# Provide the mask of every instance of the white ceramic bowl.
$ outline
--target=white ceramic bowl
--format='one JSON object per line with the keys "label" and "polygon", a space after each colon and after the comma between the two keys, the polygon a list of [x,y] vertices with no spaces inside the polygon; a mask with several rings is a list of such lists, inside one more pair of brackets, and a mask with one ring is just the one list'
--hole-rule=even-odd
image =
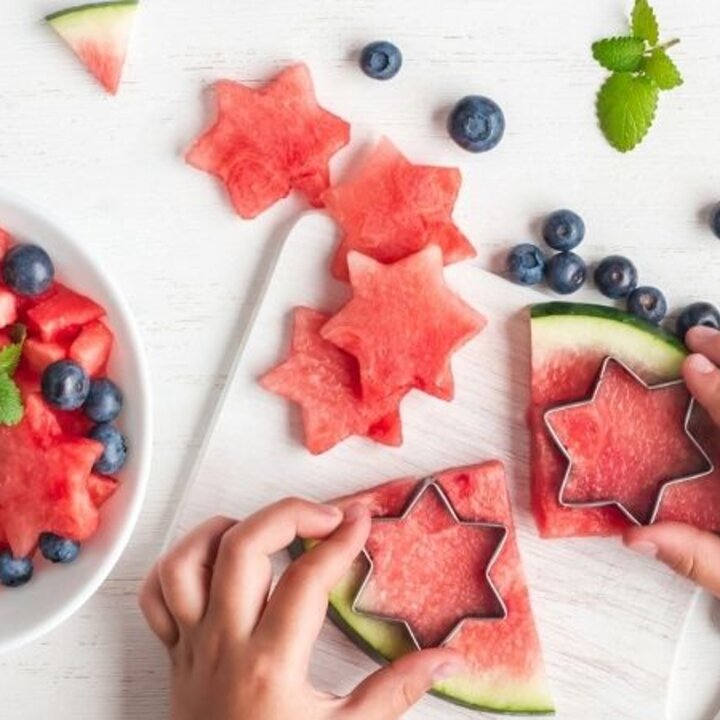
{"label": "white ceramic bowl", "polygon": [[101,525],[95,536],[84,543],[79,559],[70,565],[53,565],[41,559],[37,561],[35,574],[31,582],[21,588],[9,589],[0,587],[0,652],[5,652],[33,641],[63,622],[89,599],[110,573],[127,544],[139,516],[149,475],[152,443],[152,414],[147,366],[140,337],[127,304],[109,277],[91,256],[87,245],[83,245],[43,212],[28,202],[4,190],[0,190],[0,224],[21,241],[32,241],[44,247],[53,259],[57,279],[102,304],[107,310],[107,321],[116,338],[108,373],[122,388],[125,397],[124,410],[117,423],[128,438],[130,452],[127,463],[119,475],[122,484],[101,510]]}

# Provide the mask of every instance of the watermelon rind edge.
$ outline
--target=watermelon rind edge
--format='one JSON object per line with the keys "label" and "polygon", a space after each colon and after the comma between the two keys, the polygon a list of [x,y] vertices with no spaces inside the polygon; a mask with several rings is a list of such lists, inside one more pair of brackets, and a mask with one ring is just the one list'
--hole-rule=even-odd
{"label": "watermelon rind edge", "polygon": [[73,6],[52,13],[46,16],[45,20],[50,23],[66,16],[88,12],[108,8],[116,8],[126,6],[139,6],[139,0],[110,0],[106,2],[97,2]]}
{"label": "watermelon rind edge", "polygon": [[549,318],[555,316],[565,316],[594,317],[621,323],[635,328],[667,343],[683,353],[687,352],[686,346],[676,335],[665,329],[650,323],[629,313],[613,307],[598,304],[586,303],[577,303],[556,301],[530,305],[531,319]]}
{"label": "watermelon rind edge", "polygon": [[[328,605],[327,616],[357,647],[370,657],[382,665],[387,665],[391,660],[381,653],[362,636],[341,614],[330,601]],[[502,716],[550,717],[556,714],[554,709],[528,710],[507,710],[484,706],[465,701],[460,697],[432,689],[428,693],[443,700],[464,708],[480,712],[488,712]],[[314,544],[301,538],[296,538],[287,548],[290,557],[294,560],[303,555]]]}

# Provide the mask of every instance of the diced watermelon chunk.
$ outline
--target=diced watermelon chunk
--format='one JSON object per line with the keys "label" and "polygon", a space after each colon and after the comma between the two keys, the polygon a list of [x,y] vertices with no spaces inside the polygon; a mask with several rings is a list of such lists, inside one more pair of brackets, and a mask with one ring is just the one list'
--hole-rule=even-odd
{"label": "diced watermelon chunk", "polygon": [[82,326],[97,320],[105,315],[105,311],[98,303],[57,283],[56,292],[50,298],[30,309],[27,313],[27,317],[32,329],[38,331],[43,341],[55,341],[61,338],[76,336]]}
{"label": "diced watermelon chunk", "polygon": [[0,227],[0,261],[2,261],[9,248],[12,241],[12,237],[7,231]]}
{"label": "diced watermelon chunk", "polygon": [[25,413],[24,417],[33,438],[42,449],[48,447],[63,434],[61,426],[55,413],[45,403],[40,393],[33,392],[25,396]]}
{"label": "diced watermelon chunk", "polygon": [[96,377],[104,372],[111,352],[114,338],[112,333],[102,321],[95,321],[84,326],[80,333],[70,346],[68,357],[82,366],[91,377]]}
{"label": "diced watermelon chunk", "polygon": [[116,479],[109,476],[91,473],[88,479],[88,489],[91,498],[96,507],[101,507],[115,492],[120,485]]}
{"label": "diced watermelon chunk", "polygon": [[0,286],[0,328],[6,327],[16,321],[18,316],[17,307],[17,302],[16,297],[8,288]]}
{"label": "diced watermelon chunk", "polygon": [[36,373],[41,375],[48,366],[54,362],[61,360],[67,357],[68,349],[66,344],[53,342],[44,342],[35,338],[27,337],[23,350],[23,356],[29,369]]}

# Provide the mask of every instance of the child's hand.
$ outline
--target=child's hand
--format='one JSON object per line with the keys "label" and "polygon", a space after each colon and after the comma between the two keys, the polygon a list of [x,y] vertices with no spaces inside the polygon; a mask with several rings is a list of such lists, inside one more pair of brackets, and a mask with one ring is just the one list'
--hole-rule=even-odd
{"label": "child's hand", "polygon": [[[678,572],[720,597],[720,536],[681,523],[667,522],[641,528],[632,528],[625,533],[624,540],[628,546],[644,554],[657,557]],[[696,399],[708,412],[716,424],[720,426],[720,340],[720,331],[700,326],[691,329],[685,339],[693,353],[684,361],[683,374],[688,387]]]}
{"label": "child's hand", "polygon": [[[370,516],[361,505],[352,505],[343,513],[335,507],[289,499],[270,506],[241,522],[217,516],[197,528],[158,562],[146,580],[140,594],[140,604],[150,627],[168,649],[172,668],[171,693],[171,719],[180,720],[395,720],[411,707],[436,680],[462,672],[462,656],[450,649],[435,649],[412,653],[373,674],[344,698],[317,691],[307,680],[311,652],[324,620],[329,590],[340,580],[363,547],[370,529]],[[270,556],[284,548],[297,536],[328,539],[290,565],[270,595],[272,575]]]}

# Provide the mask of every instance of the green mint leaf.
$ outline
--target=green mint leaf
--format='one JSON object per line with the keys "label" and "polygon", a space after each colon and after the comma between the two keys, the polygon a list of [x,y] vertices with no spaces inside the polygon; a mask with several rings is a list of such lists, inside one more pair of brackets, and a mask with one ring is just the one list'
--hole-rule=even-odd
{"label": "green mint leaf", "polygon": [[20,340],[14,343],[7,345],[0,349],[0,372],[9,376],[13,376],[20,360],[24,343],[24,332]]}
{"label": "green mint leaf", "polygon": [[18,387],[9,375],[5,373],[0,373],[0,425],[12,426],[18,424],[22,419],[24,414],[24,410],[20,391]]}
{"label": "green mint leaf", "polygon": [[664,48],[658,47],[653,50],[650,55],[643,60],[642,67],[643,72],[662,90],[669,90],[682,85],[683,79],[677,67]]}
{"label": "green mint leaf", "polygon": [[655,46],[658,42],[659,34],[659,26],[654,11],[647,0],[636,0],[632,13],[631,20],[632,33],[637,38],[647,41],[651,46]]}
{"label": "green mint leaf", "polygon": [[619,151],[626,152],[633,149],[646,135],[654,119],[659,92],[657,87],[649,78],[628,73],[613,73],[602,86],[597,97],[597,113],[601,129],[609,143]]}
{"label": "green mint leaf", "polygon": [[645,42],[641,39],[633,37],[614,37],[596,41],[592,46],[593,57],[604,67],[612,71],[637,71],[641,66],[645,49]]}

